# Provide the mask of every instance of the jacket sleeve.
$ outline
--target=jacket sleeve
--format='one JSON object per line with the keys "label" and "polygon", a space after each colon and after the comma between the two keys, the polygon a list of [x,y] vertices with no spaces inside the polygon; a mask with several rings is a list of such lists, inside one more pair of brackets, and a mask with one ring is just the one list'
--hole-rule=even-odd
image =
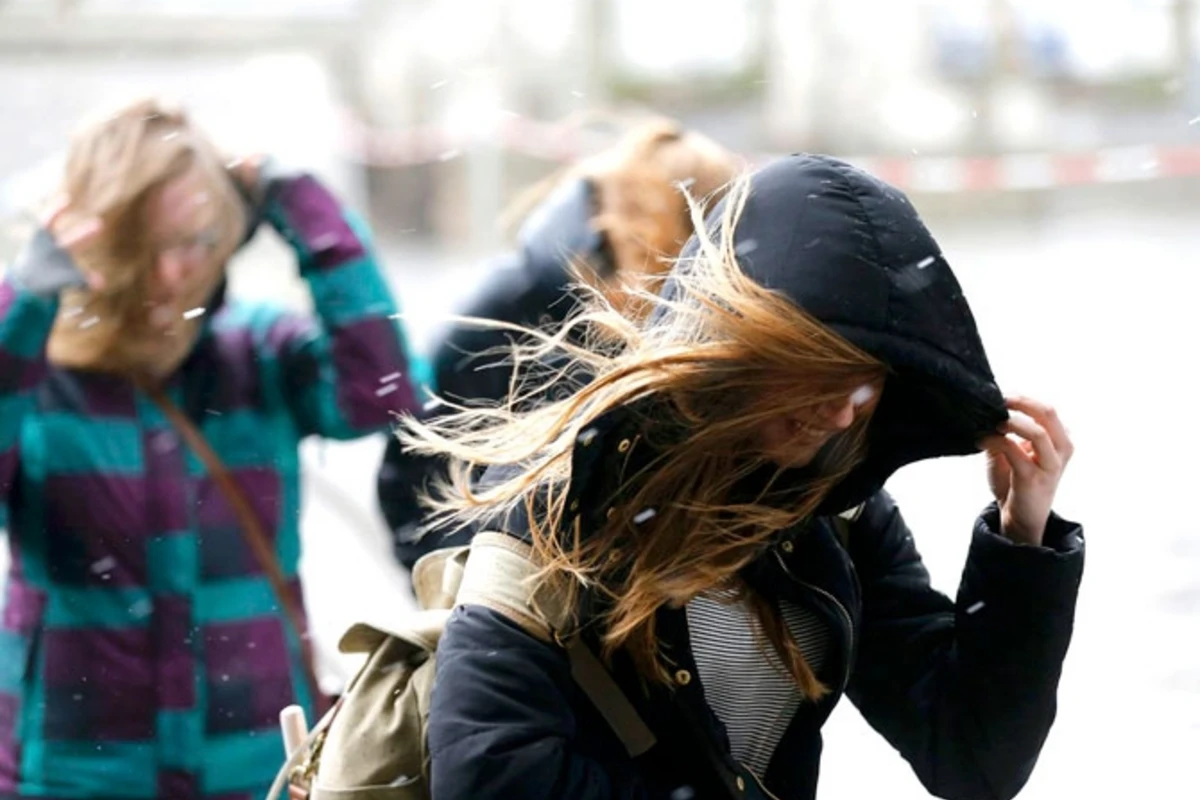
{"label": "jacket sleeve", "polygon": [[11,490],[19,464],[19,444],[21,427],[34,402],[36,389],[47,371],[46,346],[59,309],[58,294],[61,288],[82,282],[70,256],[56,245],[47,230],[39,230],[17,258],[0,284],[0,501],[5,500]]}
{"label": "jacket sleeve", "polygon": [[477,606],[461,606],[454,611],[439,644],[428,731],[433,800],[547,800],[565,798],[576,800],[643,800],[649,796],[632,766],[600,762],[578,751],[574,744],[577,721],[571,706],[573,687],[568,660],[563,649],[538,641],[490,609]]}
{"label": "jacket sleeve", "polygon": [[268,189],[264,216],[293,248],[315,304],[316,316],[290,314],[279,317],[268,334],[269,356],[278,360],[285,398],[302,433],[338,439],[350,439],[386,429],[396,413],[415,410],[417,403],[405,339],[396,317],[397,309],[377,262],[365,223],[342,210],[335,198],[310,175],[274,180]]}
{"label": "jacket sleeve", "polygon": [[[518,334],[510,330],[455,321],[446,329],[434,349],[434,373],[439,393],[450,400],[474,405],[501,402],[507,397],[510,384],[511,345]],[[488,276],[456,313],[460,316],[493,320],[515,325],[535,325],[541,310],[541,302],[521,254],[511,254],[489,265]]]}
{"label": "jacket sleeve", "polygon": [[474,532],[469,529],[458,529],[447,532],[438,530],[424,530],[421,526],[424,521],[424,510],[419,501],[419,492],[436,479],[445,477],[447,470],[445,461],[442,457],[419,455],[404,451],[398,438],[392,435],[388,441],[377,478],[377,497],[385,519],[392,534],[393,552],[401,566],[410,571],[421,557],[435,549],[468,545]]}
{"label": "jacket sleeve", "polygon": [[882,491],[869,501],[851,537],[851,550],[863,586],[863,615],[857,661],[847,693],[869,722],[904,756],[931,794],[954,800],[1006,800],[1016,795],[1029,778],[1056,713],[1056,691],[1072,632],[1076,598],[1085,558],[1081,526],[1052,515],[1042,547],[1016,545],[999,535],[999,512],[994,504],[979,517],[955,603],[931,588],[929,577],[896,504]]}

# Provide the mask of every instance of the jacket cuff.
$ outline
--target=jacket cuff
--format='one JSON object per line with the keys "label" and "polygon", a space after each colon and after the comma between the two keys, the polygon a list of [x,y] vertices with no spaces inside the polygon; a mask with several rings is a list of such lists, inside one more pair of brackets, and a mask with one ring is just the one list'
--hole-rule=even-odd
{"label": "jacket cuff", "polygon": [[33,237],[18,254],[9,271],[15,285],[39,297],[47,299],[56,297],[63,289],[86,285],[86,281],[69,252],[58,245],[51,233],[46,228],[39,228]]}
{"label": "jacket cuff", "polygon": [[1073,609],[1082,575],[1085,551],[1082,526],[1052,513],[1048,521],[1042,546],[1015,543],[1000,534],[999,507],[993,503],[980,516],[976,522],[965,575],[973,590],[981,597],[996,592],[1004,593],[1006,603],[1019,602],[1018,597],[1043,608]]}

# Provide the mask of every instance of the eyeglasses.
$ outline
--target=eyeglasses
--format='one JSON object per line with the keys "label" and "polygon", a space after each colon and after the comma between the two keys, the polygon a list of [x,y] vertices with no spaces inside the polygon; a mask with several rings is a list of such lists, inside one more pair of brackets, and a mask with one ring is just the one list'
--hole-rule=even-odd
{"label": "eyeglasses", "polygon": [[220,243],[220,234],[214,227],[209,227],[195,234],[175,238],[160,245],[158,249],[160,254],[173,254],[187,259],[209,257],[215,253]]}

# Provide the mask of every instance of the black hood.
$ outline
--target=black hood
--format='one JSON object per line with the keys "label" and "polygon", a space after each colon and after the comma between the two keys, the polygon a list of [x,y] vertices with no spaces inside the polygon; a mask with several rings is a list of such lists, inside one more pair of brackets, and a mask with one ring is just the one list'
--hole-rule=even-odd
{"label": "black hood", "polygon": [[[742,270],[763,286],[778,291],[852,343],[886,363],[891,371],[870,428],[868,457],[831,495],[822,510],[830,513],[852,507],[876,492],[899,467],[924,459],[976,452],[980,437],[993,431],[1008,417],[1003,398],[995,382],[967,301],[940,249],[903,192],[839,160],[824,156],[796,155],[777,160],[751,176],[750,193],[734,235]],[[725,209],[722,202],[711,212],[710,230]],[[684,251],[683,265],[695,250],[694,240]],[[670,280],[663,293],[673,292]]]}

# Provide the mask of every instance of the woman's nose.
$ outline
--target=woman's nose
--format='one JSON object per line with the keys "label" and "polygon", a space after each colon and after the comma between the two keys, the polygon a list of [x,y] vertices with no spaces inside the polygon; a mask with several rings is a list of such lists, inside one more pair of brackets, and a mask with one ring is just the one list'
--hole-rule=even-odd
{"label": "woman's nose", "polygon": [[827,418],[828,423],[831,428],[835,430],[844,430],[850,427],[854,423],[856,407],[850,398],[833,407]]}
{"label": "woman's nose", "polygon": [[159,254],[157,264],[157,273],[158,283],[163,294],[169,297],[178,291],[186,274],[187,268],[186,259],[173,248]]}

